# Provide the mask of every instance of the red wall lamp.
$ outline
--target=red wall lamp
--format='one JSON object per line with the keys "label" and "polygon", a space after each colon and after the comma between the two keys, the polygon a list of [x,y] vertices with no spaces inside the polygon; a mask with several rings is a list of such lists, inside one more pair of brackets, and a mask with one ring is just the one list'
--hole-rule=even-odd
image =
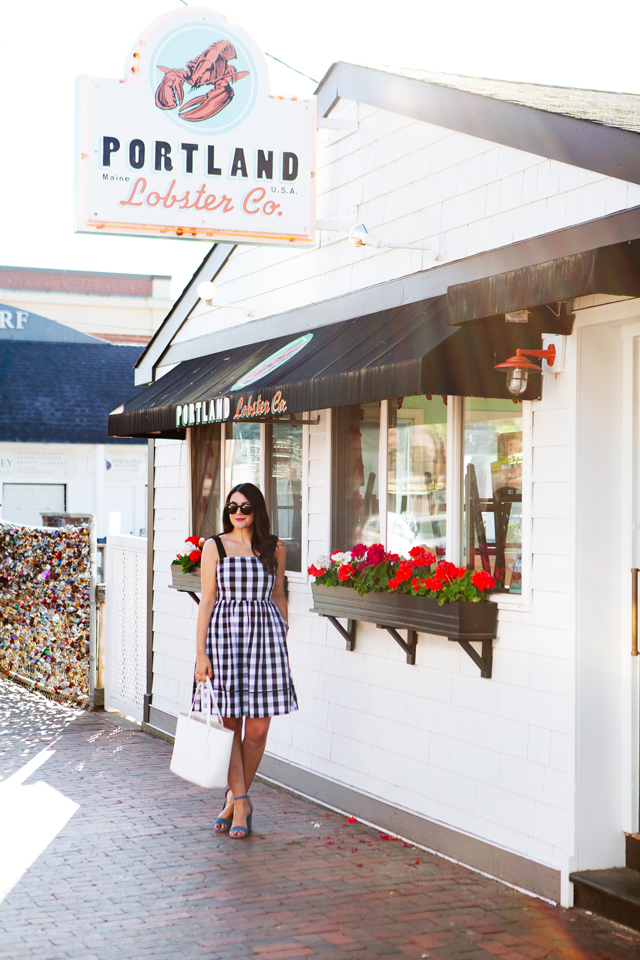
{"label": "red wall lamp", "polygon": [[556,346],[552,344],[547,348],[543,350],[524,349],[518,348],[515,355],[503,362],[494,366],[495,370],[506,370],[506,382],[509,393],[513,396],[520,396],[526,391],[530,372],[542,375],[542,368],[525,358],[532,356],[546,360],[550,368],[553,366],[556,358]]}

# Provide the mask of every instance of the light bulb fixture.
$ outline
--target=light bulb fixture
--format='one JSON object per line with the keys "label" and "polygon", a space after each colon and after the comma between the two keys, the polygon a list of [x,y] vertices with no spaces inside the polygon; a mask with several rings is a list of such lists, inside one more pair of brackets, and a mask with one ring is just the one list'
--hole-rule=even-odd
{"label": "light bulb fixture", "polygon": [[506,374],[506,383],[508,392],[513,396],[520,396],[526,392],[530,373],[542,374],[542,368],[528,360],[527,357],[532,356],[546,360],[550,368],[554,365],[556,354],[556,347],[552,344],[545,350],[533,350],[517,348],[515,355],[503,362],[494,366],[494,370],[504,370]]}
{"label": "light bulb fixture", "polygon": [[199,298],[215,308],[221,308],[241,310],[249,317],[255,317],[255,313],[254,308],[237,304],[225,304],[217,302],[213,303],[212,302],[216,293],[216,285],[211,281],[202,281],[197,288],[197,294]]}
{"label": "light bulb fixture", "polygon": [[215,284],[211,281],[203,281],[198,285],[197,290],[198,297],[202,300],[209,302],[213,300],[216,290]]}
{"label": "light bulb fixture", "polygon": [[431,247],[411,244],[406,244],[384,241],[369,232],[363,223],[359,223],[353,227],[349,234],[349,239],[353,245],[359,248],[370,246],[377,249],[394,248],[425,251],[431,254],[432,258],[438,262],[444,261],[446,254],[443,237],[437,238],[435,248]]}

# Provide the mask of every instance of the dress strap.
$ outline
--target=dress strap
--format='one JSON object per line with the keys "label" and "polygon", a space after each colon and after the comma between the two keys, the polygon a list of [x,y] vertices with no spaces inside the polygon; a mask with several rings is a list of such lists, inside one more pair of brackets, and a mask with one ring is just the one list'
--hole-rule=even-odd
{"label": "dress strap", "polygon": [[222,543],[220,536],[213,536],[212,538],[214,541],[218,550],[219,560],[221,560],[227,557],[227,554],[223,544]]}

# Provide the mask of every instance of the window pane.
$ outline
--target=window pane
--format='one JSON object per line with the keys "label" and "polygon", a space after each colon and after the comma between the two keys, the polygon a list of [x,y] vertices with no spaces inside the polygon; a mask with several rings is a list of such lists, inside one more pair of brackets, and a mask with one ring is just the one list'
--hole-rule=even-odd
{"label": "window pane", "polygon": [[346,550],[359,543],[371,544],[380,541],[379,498],[378,484],[380,428],[380,402],[335,407],[332,413],[333,454],[334,470],[332,550]]}
{"label": "window pane", "polygon": [[209,537],[218,533],[220,528],[220,458],[221,446],[220,439],[221,433],[220,424],[213,424],[206,426],[202,426],[192,430],[191,453],[191,462],[193,519],[192,530],[193,535]]}
{"label": "window pane", "polygon": [[226,440],[225,459],[225,486],[227,492],[239,483],[250,482],[261,488],[260,477],[260,423],[238,423],[234,422],[227,425],[227,434],[231,433],[231,437]]}
{"label": "window pane", "polygon": [[387,524],[387,549],[403,555],[416,544],[429,546],[438,557],[444,557],[446,534],[446,464],[447,408],[440,396],[429,401],[426,396],[415,396],[389,400]]}
{"label": "window pane", "polygon": [[466,565],[470,569],[477,570],[484,569],[496,578],[496,590],[521,594],[522,552],[522,407],[509,400],[490,400],[467,398],[465,402],[464,455],[465,485],[464,536]]}
{"label": "window pane", "polygon": [[286,545],[286,569],[292,571],[301,571],[302,517],[302,426],[284,422],[267,427],[266,445],[268,457],[267,468],[267,503],[271,524],[271,529]]}

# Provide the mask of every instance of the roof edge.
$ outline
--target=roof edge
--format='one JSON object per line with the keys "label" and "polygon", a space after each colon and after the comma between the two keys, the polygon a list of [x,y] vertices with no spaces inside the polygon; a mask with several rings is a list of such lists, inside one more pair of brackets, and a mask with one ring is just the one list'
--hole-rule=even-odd
{"label": "roof edge", "polygon": [[0,272],[3,271],[32,274],[40,274],[66,276],[91,277],[102,278],[125,279],[151,280],[156,279],[172,279],[172,275],[121,273],[122,272],[63,269],[51,268],[21,267],[4,264],[0,264]]}
{"label": "roof edge", "polygon": [[340,98],[352,100],[526,152],[634,183],[640,183],[640,134],[619,128],[460,90],[431,82],[408,78],[381,70],[338,61],[331,66],[317,87],[318,117],[326,117]]}
{"label": "roof edge", "polygon": [[218,275],[235,249],[237,245],[217,242],[209,250],[178,298],[134,366],[135,385],[142,385],[153,381],[155,368],[171,345],[172,339],[179,331],[189,317],[198,300],[197,287],[200,282],[206,280],[214,280]]}

